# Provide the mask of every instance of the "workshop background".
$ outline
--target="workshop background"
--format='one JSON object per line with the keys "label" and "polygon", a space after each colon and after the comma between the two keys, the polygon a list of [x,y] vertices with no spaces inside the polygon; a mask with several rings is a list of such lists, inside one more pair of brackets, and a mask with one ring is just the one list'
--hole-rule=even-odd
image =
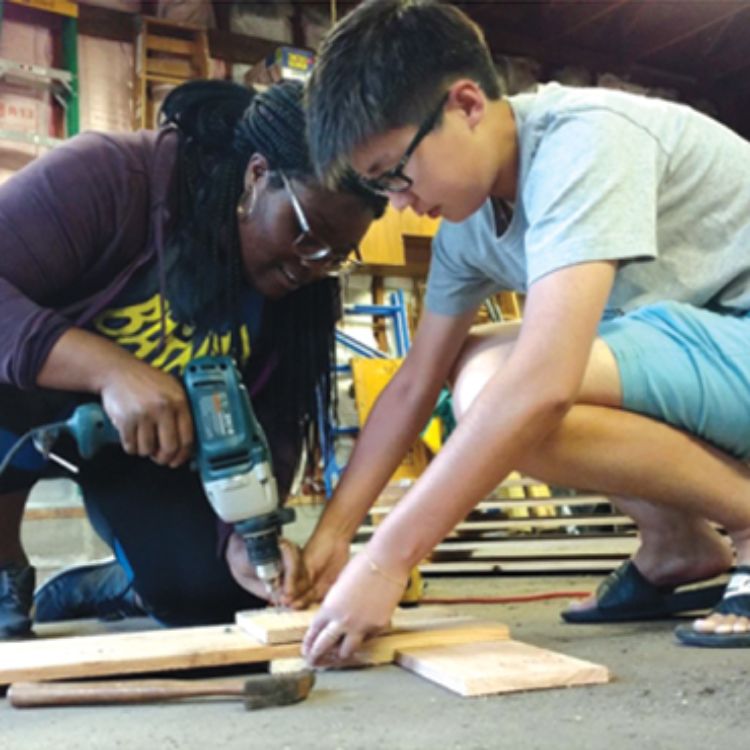
{"label": "workshop background", "polygon": [[[747,725],[743,700],[750,660],[744,655],[689,653],[667,645],[669,625],[584,628],[573,633],[555,625],[564,602],[550,598],[535,604],[464,606],[473,615],[483,612],[524,628],[525,640],[607,664],[618,679],[612,686],[575,695],[575,691],[514,695],[503,702],[456,703],[433,687],[404,686],[398,672],[383,672],[369,685],[354,673],[335,675],[329,689],[343,691],[345,698],[334,708],[307,703],[297,714],[253,719],[240,715],[214,726],[210,706],[142,709],[122,726],[123,708],[78,714],[78,720],[57,710],[23,726],[4,709],[0,718],[0,745],[5,748],[122,747],[168,742],[173,747],[196,747],[211,738],[216,747],[248,747],[267,737],[266,748],[320,745],[326,747],[505,747],[624,747],[693,748],[705,743],[736,742]],[[179,82],[203,76],[265,86],[283,78],[306,78],[319,41],[333,21],[358,3],[269,0],[262,2],[95,0],[0,0],[0,182],[77,131],[95,130],[115,132],[155,126],[162,98]],[[750,138],[750,3],[746,0],[528,0],[524,2],[457,2],[485,31],[506,93],[516,93],[547,81],[615,88],[686,102]],[[513,473],[414,571],[412,598],[529,594],[587,589],[631,554],[637,545],[634,526],[603,498],[543,484]],[[295,532],[303,543],[348,457],[359,424],[406,352],[421,310],[431,242],[440,222],[390,210],[370,231],[362,247],[364,266],[342,280],[344,307],[338,346],[338,412],[330,415],[336,440],[321,456],[308,456],[299,472],[293,499],[300,519]],[[99,558],[108,552],[88,525],[74,481],[40,482],[26,510],[23,535],[41,580],[68,564]],[[421,440],[410,451],[355,540],[355,550],[422,471],[450,429],[450,407],[445,397]],[[524,300],[511,292],[487,300],[476,322],[521,319]]]}

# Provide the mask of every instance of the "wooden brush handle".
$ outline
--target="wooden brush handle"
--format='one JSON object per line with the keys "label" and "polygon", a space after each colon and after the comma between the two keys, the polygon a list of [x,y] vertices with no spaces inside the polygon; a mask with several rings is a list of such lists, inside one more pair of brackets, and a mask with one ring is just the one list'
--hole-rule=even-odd
{"label": "wooden brush handle", "polygon": [[11,684],[6,697],[14,707],[31,707],[77,705],[89,705],[113,703],[119,704],[153,702],[183,698],[213,696],[234,696],[243,697],[245,693],[245,681],[222,682],[218,681],[148,680],[127,681],[75,682],[22,682]]}

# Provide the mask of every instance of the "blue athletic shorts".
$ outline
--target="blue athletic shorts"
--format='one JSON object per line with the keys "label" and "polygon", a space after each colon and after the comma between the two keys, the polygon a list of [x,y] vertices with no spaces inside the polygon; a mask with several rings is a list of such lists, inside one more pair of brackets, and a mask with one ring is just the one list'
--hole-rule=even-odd
{"label": "blue athletic shorts", "polygon": [[598,332],[614,354],[619,367],[624,409],[650,416],[696,435],[738,458],[750,459],[750,313],[740,316],[722,314],[675,302],[660,302],[603,322]]}

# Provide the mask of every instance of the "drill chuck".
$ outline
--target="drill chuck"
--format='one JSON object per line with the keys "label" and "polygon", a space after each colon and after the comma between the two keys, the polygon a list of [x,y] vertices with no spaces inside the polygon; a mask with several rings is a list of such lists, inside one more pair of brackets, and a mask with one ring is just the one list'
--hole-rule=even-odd
{"label": "drill chuck", "polygon": [[282,575],[283,569],[279,539],[282,525],[293,520],[295,516],[293,509],[289,508],[280,508],[275,511],[238,522],[234,525],[235,531],[244,539],[249,561],[259,579],[265,583],[269,593],[273,593],[278,588]]}

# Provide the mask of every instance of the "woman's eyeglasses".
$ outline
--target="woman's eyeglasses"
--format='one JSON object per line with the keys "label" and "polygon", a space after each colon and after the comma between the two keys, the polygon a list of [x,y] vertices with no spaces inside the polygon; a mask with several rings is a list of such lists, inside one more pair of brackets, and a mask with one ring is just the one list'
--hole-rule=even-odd
{"label": "woman's eyeglasses", "polygon": [[303,264],[309,267],[325,268],[330,275],[338,275],[350,272],[363,262],[357,244],[345,249],[335,249],[316,237],[311,228],[303,208],[287,177],[284,172],[279,171],[283,183],[301,231],[293,243],[294,249]]}

